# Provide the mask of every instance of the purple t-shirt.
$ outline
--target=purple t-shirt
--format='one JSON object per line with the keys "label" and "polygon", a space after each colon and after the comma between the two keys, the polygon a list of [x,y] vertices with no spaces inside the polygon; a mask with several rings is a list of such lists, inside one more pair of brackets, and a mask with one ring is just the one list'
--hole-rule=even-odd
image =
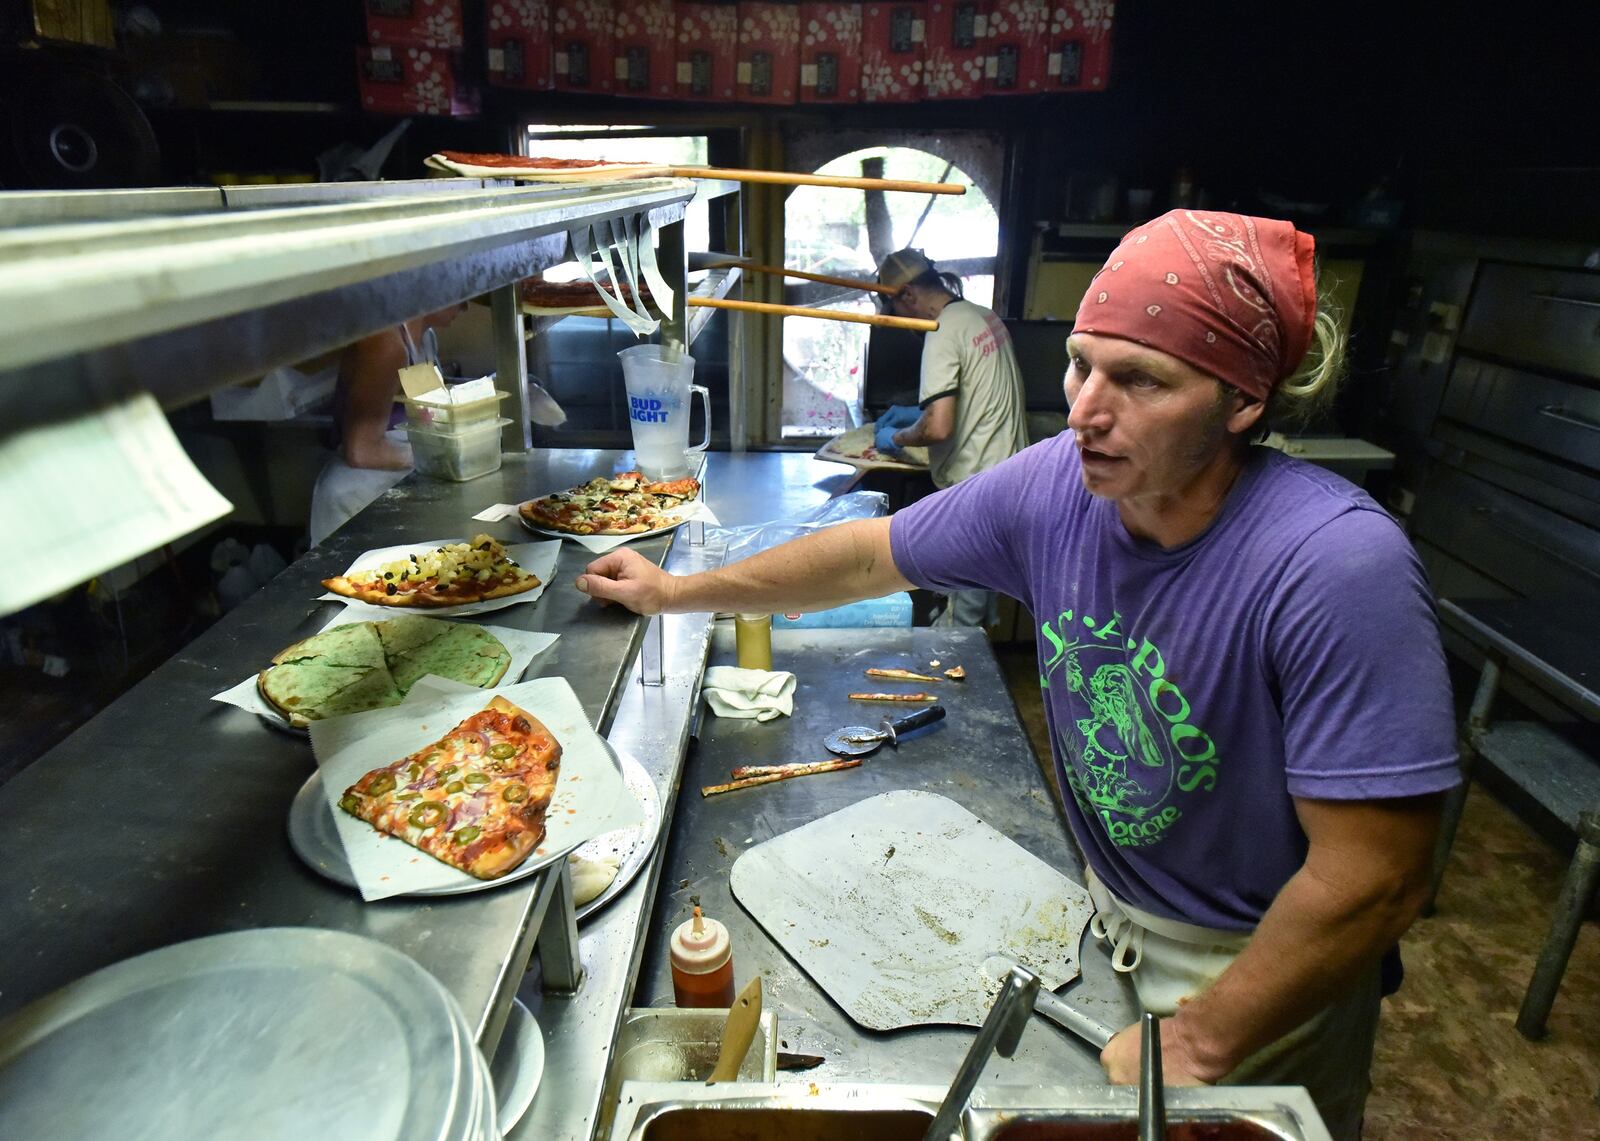
{"label": "purple t-shirt", "polygon": [[1040,682],[1068,817],[1090,864],[1117,898],[1156,915],[1218,929],[1251,929],[1304,858],[1308,846],[1290,798],[1375,799],[1439,792],[1458,783],[1452,700],[1430,593],[1414,551],[1396,523],[1362,491],[1331,473],[1264,447],[1255,447],[1216,519],[1202,535],[1170,551],[1128,534],[1113,503],[1085,491],[1073,437],[1066,432],[896,514],[891,521],[892,554],[899,571],[918,586],[942,590],[989,588],[1024,601],[1038,625]]}

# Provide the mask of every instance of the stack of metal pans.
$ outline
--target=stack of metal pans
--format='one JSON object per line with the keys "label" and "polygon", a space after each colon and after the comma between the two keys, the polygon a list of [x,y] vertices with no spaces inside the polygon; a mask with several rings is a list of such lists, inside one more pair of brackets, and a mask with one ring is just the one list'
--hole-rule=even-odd
{"label": "stack of metal pans", "polygon": [[0,1021],[0,1138],[158,1140],[184,1137],[286,1141],[500,1141],[490,1075],[455,999],[427,972],[402,953],[360,936],[309,928],[273,928],[224,934],[178,944],[121,962],[73,983]]}

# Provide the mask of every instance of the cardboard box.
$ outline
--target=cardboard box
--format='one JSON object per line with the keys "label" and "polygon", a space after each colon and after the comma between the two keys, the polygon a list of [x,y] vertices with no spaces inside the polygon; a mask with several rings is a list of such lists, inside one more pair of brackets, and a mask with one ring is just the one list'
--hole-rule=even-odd
{"label": "cardboard box", "polygon": [[1085,91],[1104,90],[1108,81],[1111,31],[1114,7],[1108,0],[1058,0],[1062,5],[1053,10],[1049,32],[1047,65],[1048,91]]}
{"label": "cardboard box", "polygon": [[803,3],[800,7],[800,103],[853,103],[859,101],[862,41],[861,5],[857,3]]}
{"label": "cardboard box", "polygon": [[555,87],[559,90],[584,91],[609,94],[614,91],[613,8],[611,0],[555,0],[552,29],[555,72]]}
{"label": "cardboard box", "polygon": [[616,6],[614,29],[614,75],[616,94],[623,96],[672,98],[676,85],[676,50],[674,7],[672,0],[627,0]]}
{"label": "cardboard box", "polygon": [[[111,50],[116,50],[115,17],[109,0],[23,0],[19,14],[32,32],[42,38],[95,46]],[[4,17],[0,17],[0,26],[8,23]],[[13,29],[6,27],[6,34],[13,34]]]}
{"label": "cardboard box", "polygon": [[486,41],[488,81],[495,86],[530,90],[550,90],[554,84],[554,64],[552,48],[551,0],[488,0]]}
{"label": "cardboard box", "polygon": [[730,101],[735,95],[738,53],[738,13],[736,5],[678,0],[674,5],[676,28],[676,99]]}
{"label": "cardboard box", "polygon": [[985,92],[989,94],[1037,94],[1046,90],[1048,78],[1048,43],[1051,12],[1048,0],[991,0],[987,23],[988,37],[985,65]]}
{"label": "cardboard box", "polygon": [[987,5],[985,0],[929,0],[923,75],[923,97],[930,99],[952,99],[975,98],[982,94],[987,51]]}
{"label": "cardboard box", "polygon": [[479,108],[476,90],[462,86],[456,79],[456,69],[450,52],[416,45],[371,44],[358,48],[358,83],[361,106],[366,111],[400,115],[420,114],[450,116],[476,114]]}
{"label": "cardboard box", "polygon": [[767,2],[742,2],[738,5],[739,25],[738,62],[736,80],[737,99],[744,102],[775,104],[795,104],[799,99],[799,9],[792,5]]}
{"label": "cardboard box", "polygon": [[923,0],[884,0],[862,4],[863,35],[861,88],[863,102],[912,102],[921,99],[927,7]]}
{"label": "cardboard box", "polygon": [[418,46],[459,50],[463,45],[463,31],[462,0],[365,0],[366,23],[369,42],[374,44]]}

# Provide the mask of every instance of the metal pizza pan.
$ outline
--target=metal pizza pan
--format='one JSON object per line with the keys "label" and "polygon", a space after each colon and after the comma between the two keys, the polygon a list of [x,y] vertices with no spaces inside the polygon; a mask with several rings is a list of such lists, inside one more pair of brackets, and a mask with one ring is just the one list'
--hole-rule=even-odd
{"label": "metal pizza pan", "polygon": [[0,1137],[117,1138],[127,1141],[203,1136],[218,1141],[301,1141],[308,1137],[359,1136],[377,1141],[446,1138],[479,1075],[461,1049],[458,1009],[434,978],[401,952],[362,936],[312,928],[266,928],[203,937],[137,956],[79,979],[0,1022]]}

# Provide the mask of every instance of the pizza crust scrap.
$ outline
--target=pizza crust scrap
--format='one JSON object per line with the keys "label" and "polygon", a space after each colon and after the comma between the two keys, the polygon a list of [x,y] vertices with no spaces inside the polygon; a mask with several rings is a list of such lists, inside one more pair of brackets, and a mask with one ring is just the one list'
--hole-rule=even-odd
{"label": "pizza crust scrap", "polygon": [[539,578],[519,566],[496,539],[481,533],[468,542],[443,545],[431,551],[412,554],[371,569],[323,580],[323,585],[333,593],[375,605],[394,607],[448,607],[524,593],[541,585]]}
{"label": "pizza crust scrap", "polygon": [[865,676],[895,680],[936,682],[940,679],[935,676],[919,673],[899,668],[869,668],[864,671]]}

